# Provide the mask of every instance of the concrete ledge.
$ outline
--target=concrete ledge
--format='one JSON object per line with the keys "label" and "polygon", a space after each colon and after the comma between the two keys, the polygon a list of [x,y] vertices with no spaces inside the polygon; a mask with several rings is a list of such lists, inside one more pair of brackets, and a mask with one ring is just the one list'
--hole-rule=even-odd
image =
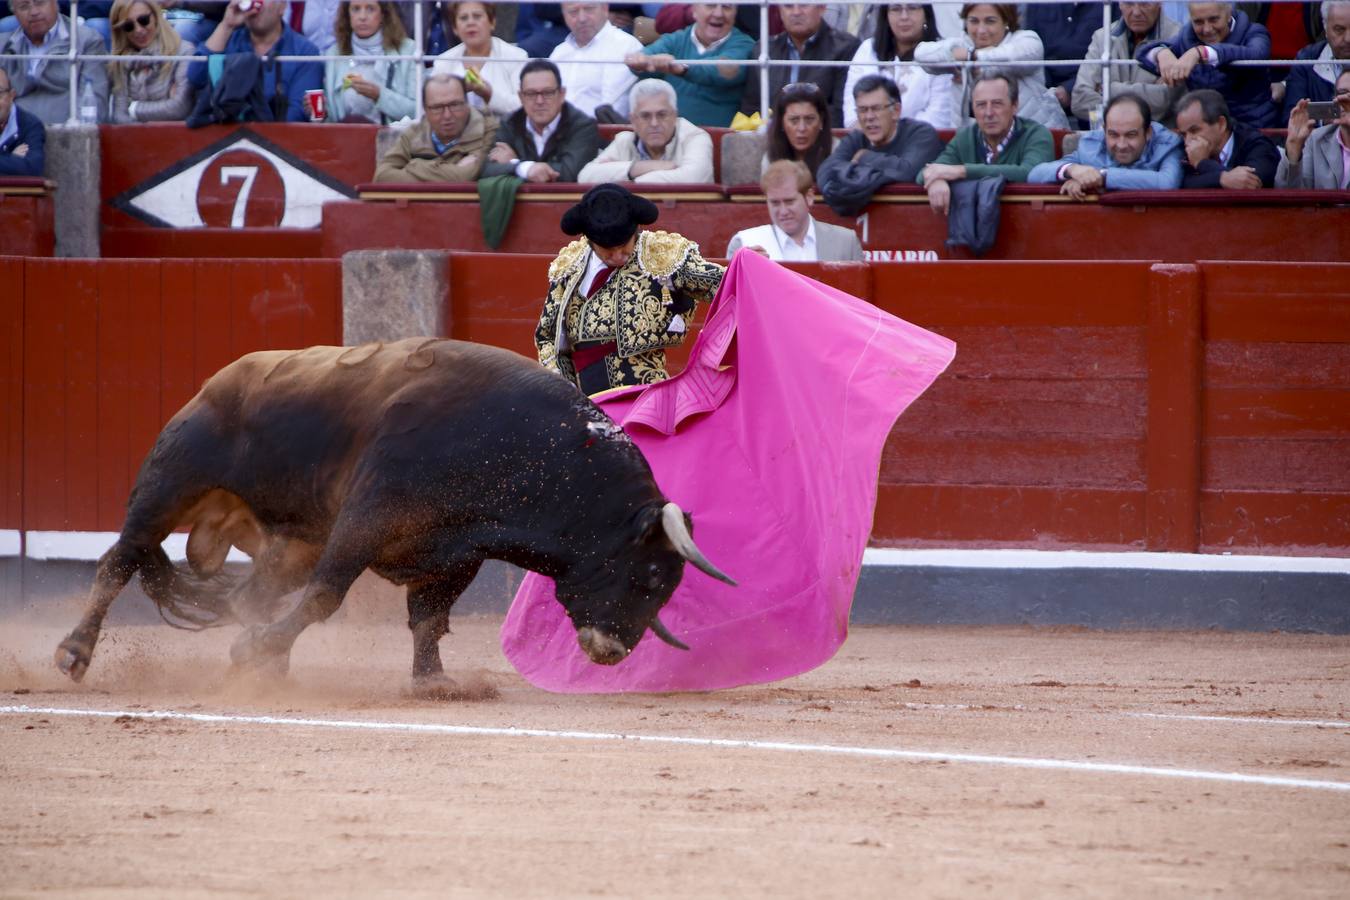
{"label": "concrete ledge", "polygon": [[377,341],[393,341],[416,336],[440,336],[448,334],[447,306],[449,295],[449,252],[443,251],[391,250],[353,250],[342,257],[343,339],[345,345],[357,345]]}
{"label": "concrete ledge", "polygon": [[758,132],[743,132],[731,131],[722,135],[721,142],[720,169],[721,183],[728,186],[747,184],[758,184],[761,175],[762,161],[767,143],[766,135]]}
{"label": "concrete ledge", "polygon": [[[964,561],[961,565],[892,564],[885,561],[892,551],[869,550],[855,596],[851,618],[853,624],[982,626],[986,625],[1074,626],[1109,630],[1221,630],[1350,633],[1350,559],[1218,556],[1128,553],[1095,554],[1022,551],[917,551],[912,557]],[[93,578],[94,560],[34,559],[31,539],[29,559],[0,558],[0,613],[86,594]],[[489,560],[455,607],[456,613],[505,614],[524,572],[505,563]],[[116,622],[158,622],[156,610],[133,581],[115,607]],[[368,575],[383,587],[358,584],[352,594],[364,597],[352,607],[374,602],[403,608],[402,592]],[[1036,565],[1012,566],[1006,552],[1036,560]],[[231,571],[242,574],[247,567],[230,563]],[[1151,558],[1155,566],[1135,565]]]}
{"label": "concrete ledge", "polygon": [[57,257],[98,258],[100,254],[101,164],[101,149],[97,125],[50,125],[46,129],[45,160],[45,176],[57,183],[54,200],[55,252]]}

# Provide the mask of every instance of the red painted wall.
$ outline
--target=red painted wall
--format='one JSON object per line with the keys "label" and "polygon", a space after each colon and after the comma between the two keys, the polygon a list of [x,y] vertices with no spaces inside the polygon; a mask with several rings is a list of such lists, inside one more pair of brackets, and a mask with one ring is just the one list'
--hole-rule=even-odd
{"label": "red painted wall", "polygon": [[[885,545],[1080,547],[1350,555],[1350,264],[1212,263],[1167,266],[1144,263],[947,263],[800,266],[810,274],[958,341],[953,367],[900,419],[883,453],[874,541]],[[336,261],[0,260],[0,529],[116,530],[135,472],[163,422],[219,367],[249,350],[340,342],[340,271]],[[450,256],[449,336],[499,344],[530,355],[549,257],[462,253]]]}
{"label": "red painted wall", "polygon": [[4,260],[0,266],[0,346],[12,350],[0,367],[4,407],[0,411],[1,487],[0,527],[33,530],[118,530],[134,476],[163,423],[194,394],[205,378],[240,355],[255,350],[341,342],[340,266],[332,261],[257,260],[246,263],[176,260]]}

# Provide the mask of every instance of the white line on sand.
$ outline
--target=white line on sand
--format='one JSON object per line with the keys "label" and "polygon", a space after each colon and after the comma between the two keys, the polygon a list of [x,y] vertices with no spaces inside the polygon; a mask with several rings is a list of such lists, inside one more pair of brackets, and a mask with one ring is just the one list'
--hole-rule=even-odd
{"label": "white line on sand", "polygon": [[1289,719],[1270,717],[1242,716],[1196,715],[1138,712],[1120,713],[1128,717],[1173,720],[1253,724],[1308,726],[1326,728],[1350,728],[1350,721],[1338,720]]}
{"label": "white line on sand", "polygon": [[982,765],[1110,774],[1138,775],[1350,793],[1350,782],[1327,781],[1241,773],[1039,758],[1017,757],[800,743],[537,729],[465,726],[440,724],[208,714],[171,711],[101,710],[20,706],[0,706],[0,714],[153,719],[197,722],[422,733],[426,734],[548,738],[565,740],[612,741],[734,749],[840,755],[869,758],[967,763]]}

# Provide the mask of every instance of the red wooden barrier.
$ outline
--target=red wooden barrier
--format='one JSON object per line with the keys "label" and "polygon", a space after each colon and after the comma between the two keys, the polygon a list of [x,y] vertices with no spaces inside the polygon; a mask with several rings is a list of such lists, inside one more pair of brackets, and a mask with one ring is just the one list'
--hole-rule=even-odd
{"label": "red wooden barrier", "polygon": [[[1350,551],[1350,340],[1350,265],[1081,263],[984,263],[800,266],[796,267],[958,342],[954,365],[899,421],[884,452],[873,541],[892,545],[1102,547],[1184,551],[1240,549],[1344,554]],[[453,337],[495,343],[530,355],[549,257],[464,253],[451,256],[448,320]]]}
{"label": "red wooden barrier", "polygon": [[[1199,264],[985,262],[926,265],[807,265],[799,268],[959,342],[954,366],[901,418],[883,454],[874,541],[894,545],[1077,547],[1350,554],[1350,290],[1350,264],[1205,263]],[[336,261],[0,260],[0,529],[116,530],[136,468],[164,421],[219,367],[251,349],[339,342],[340,278]],[[451,255],[448,322],[453,337],[500,344],[530,355],[549,256]]]}
{"label": "red wooden barrier", "polygon": [[53,184],[41,178],[15,177],[0,177],[0,256],[52,256],[55,248]]}
{"label": "red wooden barrier", "polygon": [[[1261,192],[1277,206],[1221,206],[1207,200],[1178,206],[1179,198],[1166,193],[1133,194],[1134,204],[1076,203],[1051,192],[1023,186],[1012,188],[1002,203],[999,236],[985,258],[999,260],[1129,259],[1186,262],[1231,254],[1247,259],[1320,261],[1350,259],[1350,206],[1315,206],[1314,192],[1301,192],[1305,206],[1286,206],[1275,192]],[[334,201],[324,205],[321,254],[332,258],[357,249],[388,248],[488,251],[481,234],[479,204],[473,200],[411,202]],[[966,248],[947,248],[947,220],[929,209],[926,199],[917,188],[887,192],[856,221],[834,215],[820,202],[812,210],[820,220],[856,229],[873,260],[971,260]],[[763,203],[747,195],[744,201],[663,200],[657,227],[678,232],[698,242],[706,255],[720,255],[738,230],[768,222]],[[498,251],[513,253],[553,253],[566,241],[557,224],[572,200],[547,201],[536,197],[519,202]]]}
{"label": "red wooden barrier", "polygon": [[[240,355],[255,350],[340,342],[340,271],[337,262],[268,260],[229,263],[206,260],[28,260],[22,263],[23,288],[12,293],[21,323],[22,398],[13,408],[23,410],[21,466],[24,528],[30,530],[118,530],[135,474],[161,427],[196,391],[205,378]],[[13,472],[15,461],[7,456],[6,472]]]}

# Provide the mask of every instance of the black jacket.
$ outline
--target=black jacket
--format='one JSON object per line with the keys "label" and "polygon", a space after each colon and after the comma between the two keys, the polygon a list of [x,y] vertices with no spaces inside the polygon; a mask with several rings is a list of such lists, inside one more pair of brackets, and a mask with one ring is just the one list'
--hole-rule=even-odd
{"label": "black jacket", "polygon": [[[1067,4],[1028,4],[1021,22],[1021,28],[1036,32],[1042,40],[1045,59],[1082,59],[1087,51],[1094,32],[1103,25],[1102,4],[1098,2]],[[1061,86],[1071,95],[1075,85],[1079,64],[1045,67],[1045,80],[1048,88]],[[1118,17],[1113,6],[1112,19]]]}
{"label": "black jacket", "polygon": [[[825,202],[839,215],[855,215],[867,206],[873,194],[884,185],[894,183],[913,184],[920,170],[939,155],[943,145],[935,129],[923,122],[901,118],[891,143],[880,149],[873,149],[860,129],[849,133],[819,169],[817,179]],[[851,161],[854,154],[864,147],[868,150],[855,162]]]}
{"label": "black jacket", "polygon": [[[823,91],[830,111],[831,127],[843,127],[843,92],[848,74],[848,67],[810,66],[809,61],[818,60],[850,61],[859,47],[859,40],[854,36],[835,30],[822,21],[820,28],[804,49],[797,81],[815,83]],[[764,116],[768,111],[760,109],[760,86],[759,70],[752,67],[746,80],[741,103],[741,112],[748,114],[758,111]],[[790,81],[792,68],[787,66],[774,66],[769,68],[769,103],[773,103],[779,92]],[[769,58],[775,60],[788,60],[789,35],[784,31],[769,40]],[[761,46],[756,43],[751,58],[758,58]]]}
{"label": "black jacket", "polygon": [[[1306,99],[1312,102],[1325,102],[1334,99],[1335,85],[1318,74],[1312,66],[1297,66],[1291,67],[1285,81],[1286,90],[1281,119],[1277,123],[1279,127],[1287,126],[1290,114],[1299,100]],[[1306,46],[1297,53],[1296,60],[1318,59],[1328,43],[1324,40]]]}
{"label": "black jacket", "polygon": [[1187,161],[1183,166],[1182,189],[1205,188],[1219,188],[1222,172],[1241,166],[1250,166],[1255,170],[1265,188],[1273,187],[1280,159],[1278,146],[1256,128],[1233,120],[1234,149],[1226,167],[1214,159],[1203,160],[1198,167],[1192,167]]}
{"label": "black jacket", "polygon": [[[17,112],[17,134],[0,146],[0,176],[21,177],[40,177],[44,174],[45,136],[45,129],[42,121],[15,105],[13,109]],[[21,157],[13,155],[13,150],[24,143],[28,146],[27,154]],[[0,130],[5,124],[0,122]]]}
{"label": "black jacket", "polygon": [[[559,126],[546,143],[542,155],[538,152],[534,139],[528,132],[530,126],[523,108],[513,113],[498,131],[496,140],[509,144],[520,161],[545,162],[559,172],[559,182],[575,182],[582,168],[599,155],[599,139],[596,121],[569,103],[564,103],[560,116]],[[508,164],[488,162],[482,172],[483,177],[513,173],[514,167]]]}

